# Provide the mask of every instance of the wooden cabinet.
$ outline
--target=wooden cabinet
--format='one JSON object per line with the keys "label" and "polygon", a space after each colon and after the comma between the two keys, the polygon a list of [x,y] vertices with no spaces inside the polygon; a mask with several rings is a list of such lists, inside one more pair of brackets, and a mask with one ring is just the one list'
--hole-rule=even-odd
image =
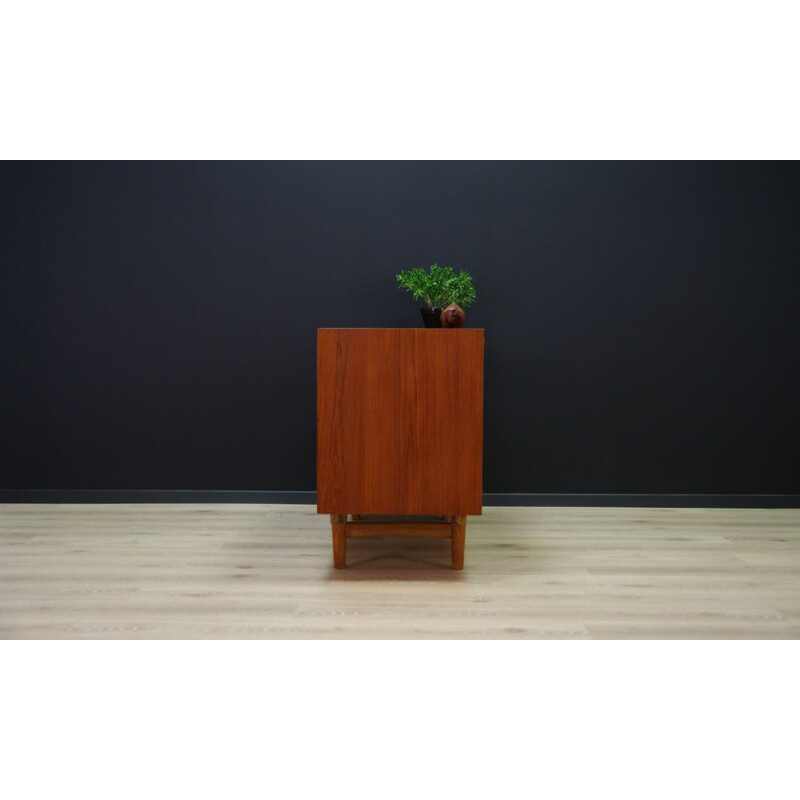
{"label": "wooden cabinet", "polygon": [[[451,538],[453,568],[462,568],[466,516],[482,512],[483,353],[485,332],[481,329],[318,329],[317,350],[317,512],[331,514],[335,567],[345,567],[347,537],[372,535],[421,535]],[[402,524],[364,520],[365,515],[435,516],[442,521]]]}

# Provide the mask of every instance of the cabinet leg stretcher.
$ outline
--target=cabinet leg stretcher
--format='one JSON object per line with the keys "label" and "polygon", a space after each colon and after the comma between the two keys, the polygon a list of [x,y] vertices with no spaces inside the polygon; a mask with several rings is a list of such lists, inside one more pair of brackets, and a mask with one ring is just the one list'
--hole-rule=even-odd
{"label": "cabinet leg stretcher", "polygon": [[347,539],[352,538],[391,536],[418,536],[450,539],[452,567],[455,571],[463,569],[466,525],[466,515],[445,516],[441,522],[376,522],[364,520],[362,515],[350,515],[350,522],[347,515],[332,514],[331,518],[334,568],[341,569],[346,567]]}

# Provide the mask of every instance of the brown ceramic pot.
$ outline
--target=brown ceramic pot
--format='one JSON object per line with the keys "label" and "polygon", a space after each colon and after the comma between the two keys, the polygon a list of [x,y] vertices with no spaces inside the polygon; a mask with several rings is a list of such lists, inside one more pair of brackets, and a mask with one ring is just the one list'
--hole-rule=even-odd
{"label": "brown ceramic pot", "polygon": [[464,326],[465,320],[465,313],[461,307],[453,303],[441,312],[441,326],[444,328],[460,328]]}

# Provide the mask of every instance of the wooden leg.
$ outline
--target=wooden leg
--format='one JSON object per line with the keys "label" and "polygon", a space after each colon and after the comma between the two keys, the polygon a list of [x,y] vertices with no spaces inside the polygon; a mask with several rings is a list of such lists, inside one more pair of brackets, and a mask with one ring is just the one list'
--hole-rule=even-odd
{"label": "wooden leg", "polygon": [[332,530],[333,553],[334,567],[338,569],[345,568],[346,564],[346,531],[347,515],[330,515]]}
{"label": "wooden leg", "polygon": [[453,570],[459,570],[463,569],[465,543],[466,517],[461,515],[452,517],[451,528],[451,544],[452,566]]}

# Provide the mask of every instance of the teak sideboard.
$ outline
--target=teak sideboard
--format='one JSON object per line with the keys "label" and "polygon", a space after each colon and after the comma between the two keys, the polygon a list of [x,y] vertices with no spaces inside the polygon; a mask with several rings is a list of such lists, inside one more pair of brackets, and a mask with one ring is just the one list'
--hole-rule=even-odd
{"label": "teak sideboard", "polygon": [[[484,329],[329,328],[318,330],[317,353],[317,511],[331,516],[334,567],[345,568],[347,539],[361,536],[414,535],[450,538],[453,569],[463,568],[466,516],[482,514],[483,375]],[[366,516],[441,517],[427,522],[370,521]]]}

